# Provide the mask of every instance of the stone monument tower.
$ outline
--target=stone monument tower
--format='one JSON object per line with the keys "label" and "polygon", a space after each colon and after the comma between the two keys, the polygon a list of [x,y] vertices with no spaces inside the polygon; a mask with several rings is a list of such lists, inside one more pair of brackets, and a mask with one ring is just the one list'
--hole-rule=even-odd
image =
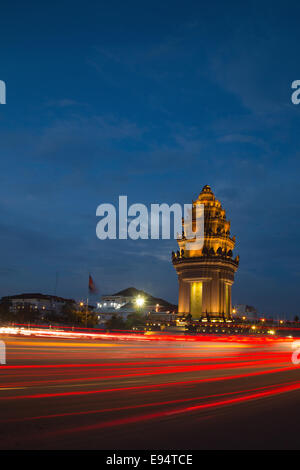
{"label": "stone monument tower", "polygon": [[226,220],[226,214],[220,203],[215,197],[210,187],[206,184],[195,202],[193,200],[193,208],[196,208],[197,204],[204,204],[204,242],[200,250],[195,244],[195,249],[191,249],[192,240],[184,237],[178,239],[179,251],[172,253],[172,262],[177,272],[179,284],[179,290],[178,313],[190,313],[194,318],[223,319],[231,317],[231,287],[234,281],[234,275],[239,265],[239,257],[233,258],[233,251],[235,244],[235,237],[230,235],[230,221]]}

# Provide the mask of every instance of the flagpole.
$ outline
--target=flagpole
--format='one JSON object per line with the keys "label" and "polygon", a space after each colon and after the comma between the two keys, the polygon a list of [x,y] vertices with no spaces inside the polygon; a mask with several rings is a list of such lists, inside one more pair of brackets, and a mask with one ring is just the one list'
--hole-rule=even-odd
{"label": "flagpole", "polygon": [[96,290],[94,282],[92,277],[90,273],[89,274],[88,292],[86,306],[86,328],[87,326],[87,320],[89,304],[89,294],[92,294],[96,292]]}
{"label": "flagpole", "polygon": [[[85,321],[86,319],[85,323],[86,329],[87,327],[87,321],[88,311],[89,295],[89,291],[90,287],[89,286],[89,281],[88,283],[87,295],[86,306],[86,317]],[[90,279],[90,273],[88,273],[88,279]]]}
{"label": "flagpole", "polygon": [[87,296],[86,307],[86,329],[87,327],[87,321],[88,311],[89,299]]}

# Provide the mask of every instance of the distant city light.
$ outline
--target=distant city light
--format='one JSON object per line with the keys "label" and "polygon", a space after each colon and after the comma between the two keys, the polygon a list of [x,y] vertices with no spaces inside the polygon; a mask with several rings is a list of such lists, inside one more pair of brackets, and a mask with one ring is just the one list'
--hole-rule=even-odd
{"label": "distant city light", "polygon": [[143,297],[139,296],[135,299],[135,302],[138,307],[142,307],[144,305],[145,301],[145,299]]}

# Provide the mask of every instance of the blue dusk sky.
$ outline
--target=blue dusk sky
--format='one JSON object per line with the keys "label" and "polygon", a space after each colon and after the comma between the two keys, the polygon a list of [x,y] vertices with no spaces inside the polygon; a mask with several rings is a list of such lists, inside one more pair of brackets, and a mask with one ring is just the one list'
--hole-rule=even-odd
{"label": "blue dusk sky", "polygon": [[233,2],[175,1],[85,1],[1,2],[0,33],[0,77],[7,85],[7,105],[0,105],[1,170],[0,183],[0,296],[28,292],[54,293],[57,275],[57,295],[79,299],[87,296],[88,272],[92,274],[101,294],[112,293],[131,285],[177,303],[177,278],[169,254],[178,247],[175,241],[120,240],[101,241],[96,238],[96,207],[104,202],[117,204],[119,195],[128,195],[128,203],[189,203],[195,199],[205,184],[209,184],[225,208],[237,241],[235,253],[240,255],[240,264],[233,290],[233,302],[254,305],[261,313],[292,316],[300,313],[299,184],[300,160],[300,107],[291,103],[291,82],[300,78],[299,44],[300,40],[300,2],[239,1]]}

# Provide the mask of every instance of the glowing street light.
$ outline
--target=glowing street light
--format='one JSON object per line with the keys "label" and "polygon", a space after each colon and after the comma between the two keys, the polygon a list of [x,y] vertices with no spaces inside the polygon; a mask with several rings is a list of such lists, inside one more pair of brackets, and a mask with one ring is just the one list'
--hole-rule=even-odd
{"label": "glowing street light", "polygon": [[144,304],[145,303],[145,299],[143,297],[139,296],[135,299],[135,302],[137,306],[138,307],[142,307]]}

